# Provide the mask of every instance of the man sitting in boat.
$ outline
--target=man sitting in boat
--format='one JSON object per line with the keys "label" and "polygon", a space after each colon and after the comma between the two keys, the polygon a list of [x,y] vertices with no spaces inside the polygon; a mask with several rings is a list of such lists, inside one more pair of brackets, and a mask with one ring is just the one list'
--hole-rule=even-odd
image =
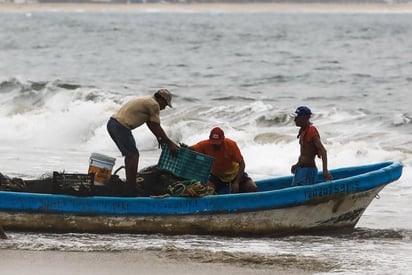
{"label": "man sitting in boat", "polygon": [[209,139],[201,141],[189,148],[197,152],[208,155],[214,158],[211,174],[208,181],[208,185],[213,186],[218,194],[238,193],[255,192],[257,191],[257,187],[253,180],[248,175],[245,171],[245,162],[236,142],[228,138],[225,138],[223,130],[218,127],[211,129]]}
{"label": "man sitting in boat", "polygon": [[291,114],[294,118],[295,123],[300,129],[297,138],[299,139],[300,147],[300,155],[296,164],[292,165],[291,171],[294,176],[292,184],[293,186],[300,185],[308,185],[315,184],[318,171],[315,162],[316,155],[322,159],[323,173],[325,180],[330,181],[332,177],[327,168],[327,151],[320,140],[320,136],[317,130],[310,121],[310,118],[312,114],[311,110],[305,106],[299,106],[295,112]]}

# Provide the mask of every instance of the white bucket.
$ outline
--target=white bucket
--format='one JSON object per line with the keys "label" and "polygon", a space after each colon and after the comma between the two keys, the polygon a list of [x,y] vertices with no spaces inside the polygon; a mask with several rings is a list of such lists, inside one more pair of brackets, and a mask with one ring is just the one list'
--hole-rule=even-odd
{"label": "white bucket", "polygon": [[96,153],[92,153],[90,159],[90,161],[88,173],[93,173],[95,174],[94,179],[94,184],[97,185],[102,185],[104,184],[110,179],[112,170],[116,159],[102,154]]}

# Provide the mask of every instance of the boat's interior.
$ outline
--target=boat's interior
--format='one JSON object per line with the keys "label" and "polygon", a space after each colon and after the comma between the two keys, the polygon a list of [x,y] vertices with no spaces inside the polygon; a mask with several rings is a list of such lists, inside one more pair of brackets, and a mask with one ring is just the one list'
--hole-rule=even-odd
{"label": "boat's interior", "polygon": [[[114,173],[110,179],[104,186],[93,184],[93,174],[73,174],[54,172],[51,174],[47,174],[41,178],[33,180],[26,180],[19,178],[10,178],[0,173],[0,191],[7,191],[52,194],[62,194],[80,196],[93,196],[97,195],[102,196],[139,197],[169,195],[177,195],[175,194],[170,194],[171,186],[178,184],[186,188],[188,184],[193,184],[193,181],[176,177],[168,171],[164,171],[153,166],[144,169],[138,173],[139,180],[136,188],[129,186]],[[330,171],[333,177],[333,181],[368,173],[381,169],[392,164],[392,162],[384,162],[375,164],[335,169]],[[259,191],[267,191],[285,189],[291,187],[292,175],[255,181]],[[323,172],[318,172],[317,183],[324,183]]]}
{"label": "boat's interior", "polygon": [[[389,166],[392,162],[384,162],[386,163],[381,163],[369,165],[351,167],[335,169],[330,171],[333,177],[334,181],[355,176],[371,172]],[[284,177],[280,177],[262,180],[256,181],[257,186],[259,191],[264,191],[277,190],[287,188],[291,186],[293,176],[286,176]],[[324,182],[323,173],[319,171],[316,183],[320,183]]]}

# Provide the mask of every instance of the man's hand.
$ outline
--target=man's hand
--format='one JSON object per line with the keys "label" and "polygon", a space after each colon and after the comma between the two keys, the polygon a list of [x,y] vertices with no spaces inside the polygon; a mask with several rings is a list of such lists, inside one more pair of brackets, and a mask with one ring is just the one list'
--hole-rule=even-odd
{"label": "man's hand", "polygon": [[323,171],[324,179],[327,181],[332,181],[333,179],[332,175],[328,172],[330,171],[325,170],[327,171]]}
{"label": "man's hand", "polygon": [[177,145],[173,142],[170,142],[169,145],[169,150],[172,156],[177,157],[178,153],[177,149]]}
{"label": "man's hand", "polygon": [[239,193],[239,182],[235,180],[236,181],[233,181],[230,185],[230,193]]}
{"label": "man's hand", "polygon": [[291,173],[294,174],[296,173],[297,164],[293,165],[291,167]]}

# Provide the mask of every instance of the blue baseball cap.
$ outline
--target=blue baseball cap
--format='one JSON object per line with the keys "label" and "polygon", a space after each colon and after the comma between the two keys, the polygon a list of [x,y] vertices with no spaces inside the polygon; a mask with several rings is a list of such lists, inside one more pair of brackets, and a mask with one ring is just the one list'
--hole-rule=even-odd
{"label": "blue baseball cap", "polygon": [[301,106],[297,108],[294,113],[291,114],[292,117],[307,116],[309,116],[309,118],[312,114],[311,110],[307,107],[305,106]]}

